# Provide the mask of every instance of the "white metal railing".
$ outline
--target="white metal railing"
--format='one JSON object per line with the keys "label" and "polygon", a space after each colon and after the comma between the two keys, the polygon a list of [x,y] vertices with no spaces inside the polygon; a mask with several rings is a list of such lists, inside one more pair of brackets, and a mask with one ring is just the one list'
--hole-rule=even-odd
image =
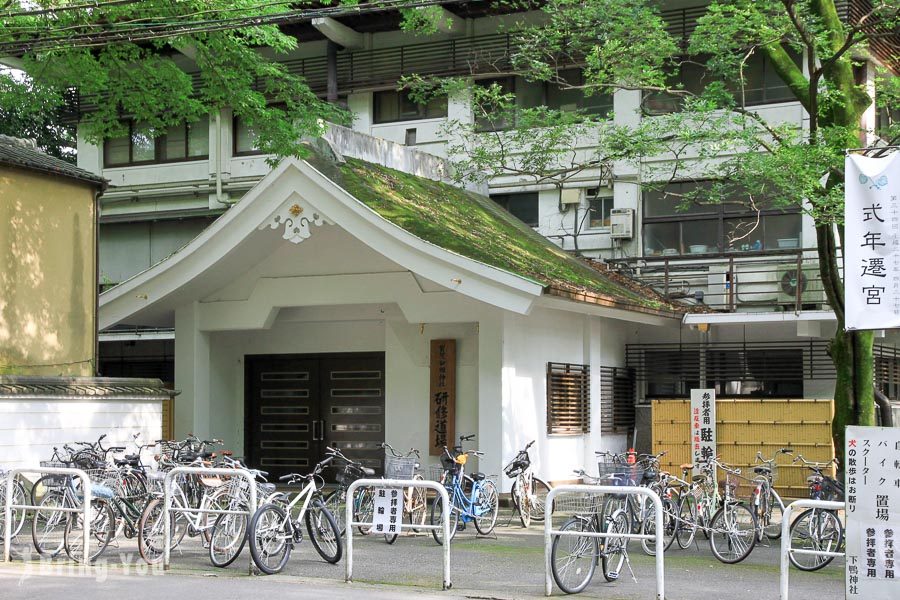
{"label": "white metal railing", "polygon": [[[12,510],[34,510],[75,513],[79,512],[83,513],[83,525],[84,563],[89,563],[90,551],[90,534],[92,494],[92,484],[86,472],[82,469],[49,467],[31,467],[29,468],[16,468],[9,470],[6,474],[6,483],[4,505],[4,543],[3,560],[8,563],[10,559],[10,553],[12,526]],[[38,473],[44,475],[60,475],[79,478],[82,482],[82,507],[50,506],[38,506],[26,504],[18,505],[12,505],[13,484],[16,476],[22,473]]]}
{"label": "white metal railing", "polygon": [[780,563],[780,600],[788,600],[789,594],[789,553],[815,555],[820,556],[841,557],[845,556],[845,552],[832,552],[816,550],[797,549],[791,548],[791,538],[790,533],[791,517],[794,513],[796,508],[816,508],[826,510],[841,510],[845,508],[845,502],[804,499],[800,499],[789,504],[785,509],[782,517],[781,530]]}
{"label": "white metal railing", "polygon": [[441,499],[442,505],[442,523],[438,525],[416,525],[416,529],[429,530],[436,530],[441,529],[443,534],[443,582],[442,589],[447,590],[451,588],[450,571],[450,538],[449,517],[451,508],[448,494],[444,485],[438,482],[426,480],[368,479],[359,479],[351,484],[347,491],[347,500],[345,518],[346,527],[345,534],[345,543],[347,552],[345,572],[345,582],[352,582],[353,556],[353,529],[359,526],[374,525],[370,523],[355,522],[355,492],[361,487],[384,488],[404,488],[415,487],[435,490]]}
{"label": "white metal railing", "polygon": [[[544,536],[545,556],[545,595],[549,597],[552,593],[551,553],[553,536],[568,536],[602,538],[619,538],[643,540],[655,539],[656,576],[657,600],[664,600],[664,526],[662,502],[658,495],[648,488],[635,486],[608,486],[574,484],[557,486],[550,490],[545,502]],[[628,495],[647,496],[653,504],[656,526],[654,535],[645,534],[574,531],[560,531],[552,528],[553,504],[557,496],[566,493]]]}
{"label": "white metal railing", "polygon": [[[174,519],[168,516],[175,512],[197,514],[211,514],[216,515],[229,514],[246,515],[248,520],[247,527],[247,532],[249,536],[249,522],[257,508],[257,491],[255,477],[246,469],[202,467],[176,467],[167,472],[164,481],[164,543],[163,566],[164,570],[169,570],[172,535],[171,529]],[[172,486],[175,475],[186,474],[199,476],[208,475],[234,477],[241,477],[247,481],[249,494],[249,504],[247,510],[233,510],[206,508],[178,507],[172,507]],[[253,560],[250,556],[248,570],[249,574],[253,575]]]}

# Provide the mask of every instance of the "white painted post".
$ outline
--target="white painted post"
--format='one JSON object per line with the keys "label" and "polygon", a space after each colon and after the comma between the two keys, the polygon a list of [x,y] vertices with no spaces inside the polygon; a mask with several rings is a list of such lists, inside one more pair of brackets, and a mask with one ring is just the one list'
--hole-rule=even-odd
{"label": "white painted post", "polygon": [[11,512],[12,494],[12,488],[14,479],[13,470],[7,473],[4,503],[4,562],[10,562],[11,530],[11,522],[12,516]]}
{"label": "white painted post", "polygon": [[[571,484],[557,486],[550,490],[545,502],[544,535],[545,567],[545,596],[552,595],[552,569],[551,560],[553,536],[568,536],[601,538],[654,539],[656,546],[655,556],[657,600],[665,600],[664,571],[663,512],[661,499],[654,491],[644,487],[632,486],[608,486]],[[552,518],[553,504],[557,495],[567,493],[579,493],[646,496],[652,501],[657,525],[655,535],[629,533],[621,534],[602,532],[573,532],[554,530],[552,526]]]}
{"label": "white painted post", "polygon": [[791,546],[790,528],[791,520],[796,508],[817,508],[827,510],[840,510],[845,508],[845,502],[828,501],[805,499],[800,499],[789,504],[785,509],[782,516],[780,554],[780,600],[789,600],[789,572],[790,564],[789,557],[790,553],[809,554],[824,556],[833,556],[837,557],[844,556],[844,552],[829,552],[812,550],[794,549]]}
{"label": "white painted post", "polygon": [[345,545],[347,552],[345,568],[345,582],[351,582],[353,569],[353,528],[362,525],[371,525],[371,523],[356,522],[354,518],[355,494],[360,487],[401,488],[415,487],[435,490],[441,498],[442,506],[442,523],[438,525],[419,525],[416,529],[431,530],[441,529],[443,533],[443,577],[442,590],[449,590],[452,586],[450,575],[450,535],[449,516],[451,507],[447,491],[442,483],[425,480],[369,479],[360,479],[351,483],[347,491],[347,502],[345,510]]}
{"label": "white painted post", "polygon": [[[224,514],[246,514],[248,520],[247,535],[249,535],[249,521],[256,512],[258,499],[254,476],[247,469],[200,467],[181,466],[171,469],[166,475],[164,481],[164,541],[163,566],[164,570],[170,570],[171,530],[170,512],[219,515]],[[175,475],[185,473],[197,475],[216,475],[232,477],[240,477],[246,480],[249,486],[249,505],[247,511],[222,510],[218,509],[182,507],[172,508],[171,504],[172,496],[172,485]],[[251,554],[249,558],[248,574],[253,575],[253,562]]]}

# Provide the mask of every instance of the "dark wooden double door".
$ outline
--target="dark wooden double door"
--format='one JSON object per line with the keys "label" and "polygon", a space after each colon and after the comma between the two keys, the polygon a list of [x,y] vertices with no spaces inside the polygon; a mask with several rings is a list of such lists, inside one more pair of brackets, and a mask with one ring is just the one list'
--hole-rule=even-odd
{"label": "dark wooden double door", "polygon": [[270,472],[270,481],[289,472],[308,473],[325,455],[326,446],[337,448],[350,458],[377,469],[382,465],[385,418],[384,354],[380,353],[314,355],[255,355],[245,357],[245,448],[249,465]]}

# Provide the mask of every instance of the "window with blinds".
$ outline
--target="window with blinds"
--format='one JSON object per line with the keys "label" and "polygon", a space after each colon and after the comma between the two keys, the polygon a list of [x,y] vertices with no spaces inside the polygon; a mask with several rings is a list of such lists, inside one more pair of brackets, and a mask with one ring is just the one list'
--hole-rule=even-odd
{"label": "window with blinds", "polygon": [[602,366],[600,370],[600,399],[601,433],[626,433],[635,427],[635,389],[634,370],[626,367],[608,367]]}
{"label": "window with blinds", "polygon": [[548,362],[547,367],[547,434],[579,435],[590,431],[590,367],[586,365]]}

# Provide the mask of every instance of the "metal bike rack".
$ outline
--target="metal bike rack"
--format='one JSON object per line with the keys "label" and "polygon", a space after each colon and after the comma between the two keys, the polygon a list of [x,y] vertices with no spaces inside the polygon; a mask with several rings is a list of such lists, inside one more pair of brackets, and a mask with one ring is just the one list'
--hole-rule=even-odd
{"label": "metal bike rack", "polygon": [[657,600],[664,600],[664,548],[663,526],[657,526],[654,535],[645,534],[561,531],[552,528],[552,520],[553,504],[556,496],[562,493],[578,493],[646,496],[652,501],[657,524],[663,524],[663,511],[661,499],[654,491],[644,487],[632,486],[608,486],[572,484],[558,486],[551,489],[545,501],[544,535],[545,557],[545,595],[549,597],[552,593],[551,555],[553,536],[566,536],[604,538],[621,538],[641,540],[655,539],[656,546],[656,564]]}
{"label": "metal bike rack", "polygon": [[801,499],[791,503],[785,508],[782,518],[781,529],[780,562],[780,600],[788,600],[789,594],[789,553],[808,554],[820,556],[845,557],[845,552],[830,552],[814,550],[795,549],[791,547],[790,531],[791,517],[797,508],[815,508],[827,510],[841,510],[845,508],[845,502]]}
{"label": "metal bike rack", "polygon": [[[12,509],[29,510],[43,510],[55,512],[83,513],[83,537],[85,565],[90,554],[90,534],[92,494],[92,483],[84,470],[73,468],[33,467],[31,468],[15,468],[8,471],[6,475],[6,485],[4,503],[4,547],[3,558],[4,562],[10,562],[10,556],[12,517]],[[41,507],[27,504],[19,505],[12,505],[12,496],[15,477],[22,473],[38,473],[42,475],[62,475],[80,478],[82,482],[82,507]]]}
{"label": "metal bike rack", "polygon": [[450,507],[449,496],[444,485],[438,482],[425,480],[368,479],[359,479],[351,484],[347,491],[345,543],[347,552],[345,572],[345,582],[352,582],[353,556],[353,528],[372,524],[353,521],[355,501],[355,491],[361,487],[384,488],[406,488],[411,487],[434,489],[441,498],[442,506],[442,525],[417,525],[416,529],[431,530],[443,529],[443,580],[442,589],[447,590],[451,588],[450,571],[450,536],[449,521]]}
{"label": "metal bike rack", "polygon": [[[249,522],[257,508],[257,492],[255,478],[247,469],[194,467],[181,466],[171,469],[166,475],[164,481],[164,547],[163,566],[164,570],[170,570],[171,534],[172,521],[169,517],[170,513],[177,512],[199,514],[229,514],[246,515],[248,520],[247,527],[247,532],[249,536]],[[249,506],[246,511],[181,507],[172,507],[172,484],[174,477],[179,474],[189,474],[198,476],[209,475],[236,477],[244,478],[248,482],[249,490]],[[253,564],[252,555],[249,559],[248,574],[253,575]]]}

